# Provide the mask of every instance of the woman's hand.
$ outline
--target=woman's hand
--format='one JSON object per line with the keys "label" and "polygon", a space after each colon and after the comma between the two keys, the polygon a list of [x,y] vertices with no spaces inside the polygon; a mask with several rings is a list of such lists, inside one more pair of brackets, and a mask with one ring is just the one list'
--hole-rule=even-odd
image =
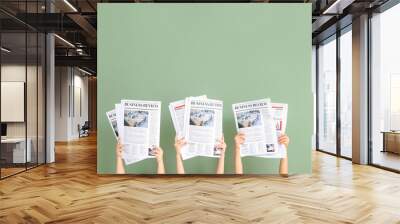
{"label": "woman's hand", "polygon": [[186,142],[184,138],[179,138],[177,135],[175,138],[175,142],[174,146],[176,151],[176,164],[177,174],[185,174],[185,172],[183,162],[181,156],[181,151],[184,146],[185,144],[186,146]]}
{"label": "woman's hand", "polygon": [[235,144],[237,146],[239,146],[245,142],[245,134],[240,132],[236,134],[234,138]]}
{"label": "woman's hand", "polygon": [[281,144],[285,145],[285,146],[287,150],[290,141],[289,137],[285,134],[281,134],[283,135],[280,135],[278,139],[278,143]]}
{"label": "woman's hand", "polygon": [[235,148],[236,152],[238,149],[240,152],[240,145],[242,145],[245,141],[245,134],[240,132],[236,134],[234,138],[235,144]]}
{"label": "woman's hand", "polygon": [[125,169],[123,163],[122,157],[123,151],[123,143],[122,145],[120,140],[119,138],[115,148],[116,158],[116,173],[119,174],[125,174]]}
{"label": "woman's hand", "polygon": [[175,138],[175,143],[174,145],[176,152],[177,155],[181,155],[181,150],[187,143],[185,139],[183,138],[185,137],[179,138],[178,136],[176,137]]}
{"label": "woman's hand", "polygon": [[119,142],[117,142],[115,150],[116,150],[116,155],[117,159],[122,159],[123,147],[123,143],[122,145],[119,138],[118,141]]}
{"label": "woman's hand", "polygon": [[215,145],[216,149],[220,150],[221,157],[222,156],[226,155],[225,154],[226,148],[227,146],[224,140],[224,136],[222,136],[220,140],[218,140],[216,147]]}
{"label": "woman's hand", "polygon": [[155,150],[155,151],[154,155],[156,159],[158,162],[163,161],[163,149],[161,147],[157,147]]}
{"label": "woman's hand", "polygon": [[224,174],[224,164],[225,158],[226,144],[224,140],[224,136],[222,136],[221,139],[219,139],[216,145],[214,150],[219,150],[220,157],[219,158],[217,166],[216,174]]}
{"label": "woman's hand", "polygon": [[156,157],[157,165],[157,174],[165,174],[165,170],[163,158],[163,151],[161,147],[156,147],[154,153],[155,159]]}
{"label": "woman's hand", "polygon": [[235,145],[234,149],[235,148],[234,160],[235,166],[235,173],[238,174],[243,174],[243,167],[241,157],[240,147],[245,141],[245,134],[240,132],[236,134],[234,138]]}
{"label": "woman's hand", "polygon": [[[288,160],[287,155],[286,157],[281,159],[280,161],[280,165],[279,170],[280,174],[286,176],[288,175]],[[283,144],[286,148],[287,150],[290,141],[289,137],[285,134],[281,134],[278,138],[278,142],[279,144]]]}

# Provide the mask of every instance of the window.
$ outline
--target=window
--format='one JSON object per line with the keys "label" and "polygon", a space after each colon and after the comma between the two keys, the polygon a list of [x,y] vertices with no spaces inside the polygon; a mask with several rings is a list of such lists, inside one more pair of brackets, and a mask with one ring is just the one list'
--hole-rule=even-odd
{"label": "window", "polygon": [[[2,140],[0,146],[0,178],[4,178],[37,166],[44,163],[46,154],[45,145],[45,64],[46,55],[45,48],[46,41],[45,34],[18,21],[10,15],[0,12],[0,16],[5,21],[13,22],[12,27],[6,23],[0,23],[0,45],[1,49],[0,56],[0,86],[2,102],[0,106],[1,118]],[[43,13],[41,6],[45,3],[44,1],[24,2],[20,1],[15,9],[21,16],[25,13]],[[9,6],[16,5],[12,2],[5,2],[1,1],[0,6]]]}
{"label": "window", "polygon": [[341,144],[340,148],[341,156],[352,158],[352,36],[351,25],[343,31],[340,37],[340,123],[340,140]]}
{"label": "window", "polygon": [[319,45],[318,52],[318,125],[318,149],[324,151],[332,153],[336,153],[336,74],[336,35],[324,43]]}
{"label": "window", "polygon": [[400,21],[400,5],[397,5],[379,14],[374,15],[371,20],[372,47],[371,52],[372,63],[371,82],[371,106],[370,117],[371,123],[370,128],[372,144],[372,151],[371,155],[373,164],[397,170],[400,170],[400,76],[400,65],[399,61],[400,55],[400,30],[397,28]]}

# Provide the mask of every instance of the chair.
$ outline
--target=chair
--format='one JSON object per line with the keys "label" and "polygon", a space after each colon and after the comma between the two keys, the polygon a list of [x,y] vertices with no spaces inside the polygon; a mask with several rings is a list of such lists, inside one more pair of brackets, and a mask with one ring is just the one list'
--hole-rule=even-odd
{"label": "chair", "polygon": [[85,121],[85,122],[81,127],[78,123],[78,126],[79,138],[84,137],[85,137],[89,136],[89,132],[90,126],[89,121]]}

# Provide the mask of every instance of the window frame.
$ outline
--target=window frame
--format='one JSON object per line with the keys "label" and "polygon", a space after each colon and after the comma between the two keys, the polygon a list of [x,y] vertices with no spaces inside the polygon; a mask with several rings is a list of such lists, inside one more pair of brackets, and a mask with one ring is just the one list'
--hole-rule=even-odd
{"label": "window frame", "polygon": [[[341,70],[340,59],[341,61],[340,48],[341,36],[348,32],[352,32],[352,23],[350,23],[333,34],[316,44],[316,78],[315,76],[316,84],[316,140],[315,138],[316,151],[322,152],[327,154],[346,159],[347,160],[352,160],[352,158],[342,155],[341,151],[341,107],[340,109],[341,101]],[[336,102],[336,152],[334,153],[328,151],[320,148],[319,137],[319,133],[320,127],[319,122],[320,118],[319,115],[320,109],[319,100],[320,96],[319,92],[320,86],[320,81],[319,76],[320,78],[319,69],[320,68],[319,61],[319,53],[318,49],[323,42],[325,44],[331,41],[336,41]]]}

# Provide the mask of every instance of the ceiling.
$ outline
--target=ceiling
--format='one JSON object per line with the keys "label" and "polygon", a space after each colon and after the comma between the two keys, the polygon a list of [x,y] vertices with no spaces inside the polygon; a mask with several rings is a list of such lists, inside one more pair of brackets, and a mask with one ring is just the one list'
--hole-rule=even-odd
{"label": "ceiling", "polygon": [[311,3],[313,12],[312,21],[312,28],[313,44],[317,43],[335,33],[337,29],[351,24],[352,18],[364,12],[378,7],[389,0],[246,0],[146,0],[46,0],[23,0],[1,0],[0,5],[0,23],[2,32],[9,33],[3,38],[9,38],[9,41],[15,41],[15,46],[22,44],[19,32],[24,32],[26,28],[30,31],[47,32],[54,32],[59,36],[55,38],[56,50],[56,65],[65,65],[85,67],[95,72],[97,52],[96,48],[97,36],[97,3],[105,2],[122,3],[142,3],[153,2],[157,3],[174,2],[174,3],[181,2],[191,3],[206,2],[210,3],[217,2],[253,3],[257,4],[264,3]]}

